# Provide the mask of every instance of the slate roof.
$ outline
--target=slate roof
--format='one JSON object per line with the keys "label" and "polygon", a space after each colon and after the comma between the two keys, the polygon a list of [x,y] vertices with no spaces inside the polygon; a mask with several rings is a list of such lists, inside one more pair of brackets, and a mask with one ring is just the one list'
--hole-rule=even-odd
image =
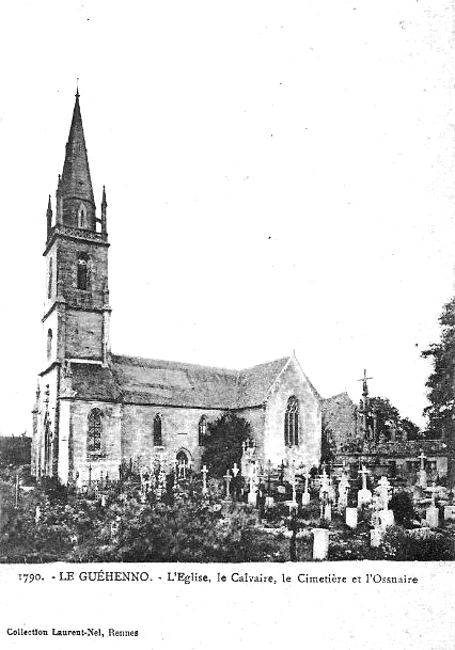
{"label": "slate roof", "polygon": [[262,364],[241,371],[176,362],[117,355],[112,355],[109,367],[103,367],[90,364],[72,364],[72,386],[79,398],[119,401],[126,403],[167,405],[171,406],[211,408],[225,410],[259,406],[265,402],[270,388],[288,361],[289,357]]}
{"label": "slate roof", "polygon": [[102,400],[107,401],[118,401],[121,397],[121,393],[120,388],[109,368],[96,364],[76,363],[72,363],[70,376],[72,390],[76,392],[76,396],[81,398]]}

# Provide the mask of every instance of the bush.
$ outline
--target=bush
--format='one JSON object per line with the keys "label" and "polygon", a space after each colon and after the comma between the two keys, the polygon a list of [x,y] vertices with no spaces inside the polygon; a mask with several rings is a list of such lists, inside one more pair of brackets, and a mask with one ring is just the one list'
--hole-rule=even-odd
{"label": "bush", "polygon": [[408,492],[402,490],[396,492],[392,497],[389,503],[389,507],[394,513],[395,522],[399,525],[410,527],[415,517],[415,514],[412,499]]}
{"label": "bush", "polygon": [[427,537],[423,538],[414,537],[408,533],[405,529],[400,526],[395,526],[389,528],[385,534],[382,546],[378,549],[379,555],[378,559],[385,559],[401,561],[430,561],[451,560],[455,559],[454,546],[453,538],[438,532],[431,531]]}

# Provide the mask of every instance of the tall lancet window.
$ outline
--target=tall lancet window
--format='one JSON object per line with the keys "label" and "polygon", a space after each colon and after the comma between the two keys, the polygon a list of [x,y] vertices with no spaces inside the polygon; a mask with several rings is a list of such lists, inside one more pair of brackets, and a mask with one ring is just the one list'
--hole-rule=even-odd
{"label": "tall lancet window", "polygon": [[88,286],[88,255],[85,253],[79,253],[77,263],[77,288],[81,290],[87,290]]}
{"label": "tall lancet window", "polygon": [[87,451],[89,455],[101,454],[102,419],[102,414],[101,409],[95,408],[90,411],[88,418],[87,447]]}
{"label": "tall lancet window", "polygon": [[86,209],[82,203],[78,211],[78,227],[80,228],[84,228],[84,229],[88,227],[87,220],[87,214]]}
{"label": "tall lancet window", "polygon": [[48,299],[50,299],[52,295],[53,274],[53,261],[51,257],[49,260],[48,282],[48,291],[47,296],[48,294]]}
{"label": "tall lancet window", "polygon": [[53,334],[51,329],[49,329],[47,335],[47,359],[49,359],[51,358],[52,350],[52,346]]}
{"label": "tall lancet window", "polygon": [[162,446],[162,422],[161,417],[158,413],[154,418],[153,427],[153,445],[156,446]]}
{"label": "tall lancet window", "polygon": [[284,431],[285,445],[290,447],[299,445],[299,400],[294,396],[289,398],[286,409],[285,416]]}
{"label": "tall lancet window", "polygon": [[204,446],[206,437],[207,429],[207,419],[205,415],[204,415],[200,418],[199,422],[198,433],[198,442],[199,446]]}

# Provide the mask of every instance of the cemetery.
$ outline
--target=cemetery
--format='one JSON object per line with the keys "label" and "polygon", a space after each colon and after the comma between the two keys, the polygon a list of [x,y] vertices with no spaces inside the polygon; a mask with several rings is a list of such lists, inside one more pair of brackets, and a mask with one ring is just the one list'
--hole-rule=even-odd
{"label": "cemetery", "polygon": [[428,481],[425,455],[421,451],[419,468],[412,484],[405,485],[384,475],[379,477],[362,462],[358,467],[302,467],[295,461],[284,461],[277,467],[259,458],[254,441],[243,442],[239,460],[226,469],[223,476],[211,476],[205,463],[200,472],[183,462],[170,463],[157,455],[150,467],[137,458],[119,466],[117,476],[92,475],[70,488],[48,478],[28,487],[20,480],[1,484],[0,562],[94,561],[295,562],[374,559],[379,560],[455,560],[455,506],[452,490],[436,481]]}

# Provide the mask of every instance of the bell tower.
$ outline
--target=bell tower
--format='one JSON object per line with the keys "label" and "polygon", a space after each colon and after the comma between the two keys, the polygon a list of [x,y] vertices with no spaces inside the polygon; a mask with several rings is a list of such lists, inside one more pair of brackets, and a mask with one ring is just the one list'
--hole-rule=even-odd
{"label": "bell tower", "polygon": [[47,212],[47,240],[44,255],[46,260],[47,276],[43,326],[45,341],[45,366],[66,361],[101,363],[106,364],[109,351],[108,321],[110,312],[108,285],[108,241],[106,217],[107,205],[105,188],[103,188],[101,207],[101,219],[97,217],[81,115],[78,91],[67,144],[63,172],[59,177],[56,195],[55,221],[49,196]]}
{"label": "bell tower", "polygon": [[37,439],[36,452],[33,463],[36,477],[57,475],[59,438],[60,398],[65,376],[76,363],[107,365],[109,358],[109,326],[110,314],[108,282],[108,263],[107,204],[105,188],[103,187],[100,218],[97,217],[81,115],[79,95],[77,91],[62,173],[59,177],[54,211],[49,195],[46,217],[47,235],[44,256],[46,263],[46,279],[44,300],[42,362],[34,411],[34,435]]}

